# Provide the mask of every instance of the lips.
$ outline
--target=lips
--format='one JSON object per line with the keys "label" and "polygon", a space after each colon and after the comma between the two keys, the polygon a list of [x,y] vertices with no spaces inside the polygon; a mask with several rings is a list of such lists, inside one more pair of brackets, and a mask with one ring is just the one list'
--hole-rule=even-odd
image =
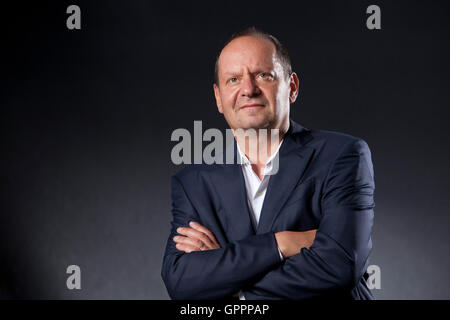
{"label": "lips", "polygon": [[262,104],[248,104],[241,106],[240,109],[248,109],[257,108],[264,107],[264,105]]}

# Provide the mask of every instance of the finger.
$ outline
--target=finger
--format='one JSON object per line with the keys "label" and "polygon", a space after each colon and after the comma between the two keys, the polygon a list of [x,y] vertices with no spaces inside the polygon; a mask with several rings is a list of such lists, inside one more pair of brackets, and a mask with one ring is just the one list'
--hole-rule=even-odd
{"label": "finger", "polygon": [[174,240],[176,243],[185,244],[199,248],[199,249],[204,247],[204,243],[201,241],[197,239],[190,238],[182,236],[176,236],[175,235]]}
{"label": "finger", "polygon": [[182,252],[188,253],[198,251],[200,251],[201,250],[197,247],[186,244],[178,243],[177,242],[176,247],[179,251],[184,251]]}
{"label": "finger", "polygon": [[189,224],[191,227],[199,231],[204,233],[205,234],[209,237],[211,241],[217,244],[217,241],[213,233],[208,229],[197,222],[193,221],[192,220]]}
{"label": "finger", "polygon": [[220,248],[220,246],[216,239],[214,235],[210,230],[198,223],[194,221],[191,221],[189,225],[194,229],[201,232],[207,236],[210,242],[211,243],[206,243],[210,249],[215,249]]}
{"label": "finger", "polygon": [[214,248],[214,245],[206,234],[197,230],[196,230],[192,228],[184,227],[182,228],[178,228],[177,231],[180,234],[187,236],[187,237],[197,239],[201,241],[209,248]]}

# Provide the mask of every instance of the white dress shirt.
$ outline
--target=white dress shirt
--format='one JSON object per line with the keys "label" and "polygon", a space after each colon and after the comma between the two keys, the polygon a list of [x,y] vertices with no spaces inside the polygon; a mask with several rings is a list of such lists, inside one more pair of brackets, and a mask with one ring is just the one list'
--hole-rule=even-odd
{"label": "white dress shirt", "polygon": [[[282,139],[277,149],[267,161],[265,165],[263,177],[261,181],[260,179],[253,169],[250,162],[246,156],[240,149],[237,143],[237,149],[240,155],[241,165],[245,182],[248,206],[249,206],[251,218],[255,230],[256,230],[259,222],[262,208],[269,181],[273,168],[273,160],[278,153],[283,141]],[[245,300],[245,297],[242,291],[239,291],[239,300]],[[283,257],[279,249],[278,248],[281,261]]]}

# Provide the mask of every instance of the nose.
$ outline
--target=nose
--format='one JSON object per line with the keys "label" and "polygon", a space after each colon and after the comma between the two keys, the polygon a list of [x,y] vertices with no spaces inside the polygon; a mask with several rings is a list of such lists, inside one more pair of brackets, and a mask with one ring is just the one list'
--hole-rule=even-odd
{"label": "nose", "polygon": [[246,96],[250,97],[261,94],[260,93],[260,90],[255,81],[251,76],[247,75],[243,78],[241,86],[241,92],[242,96]]}

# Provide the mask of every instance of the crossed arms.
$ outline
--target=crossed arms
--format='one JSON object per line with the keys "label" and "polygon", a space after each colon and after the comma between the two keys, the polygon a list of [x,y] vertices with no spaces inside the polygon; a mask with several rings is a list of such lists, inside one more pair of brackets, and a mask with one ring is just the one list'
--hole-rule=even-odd
{"label": "crossed arms", "polygon": [[[277,233],[270,232],[263,234],[253,235],[241,240],[220,245],[212,232],[200,224],[190,222],[199,220],[198,214],[188,198],[181,182],[175,176],[172,181],[173,211],[172,230],[168,240],[162,268],[162,275],[170,296],[174,299],[219,299],[228,297],[243,289],[246,299],[300,299],[324,296],[336,291],[353,288],[365,272],[367,260],[371,250],[370,234],[373,222],[373,194],[374,188],[372,163],[369,148],[363,140],[353,140],[344,147],[331,166],[326,177],[321,200],[322,218],[318,229],[305,232],[286,231]],[[286,260],[280,261],[278,248]]]}

